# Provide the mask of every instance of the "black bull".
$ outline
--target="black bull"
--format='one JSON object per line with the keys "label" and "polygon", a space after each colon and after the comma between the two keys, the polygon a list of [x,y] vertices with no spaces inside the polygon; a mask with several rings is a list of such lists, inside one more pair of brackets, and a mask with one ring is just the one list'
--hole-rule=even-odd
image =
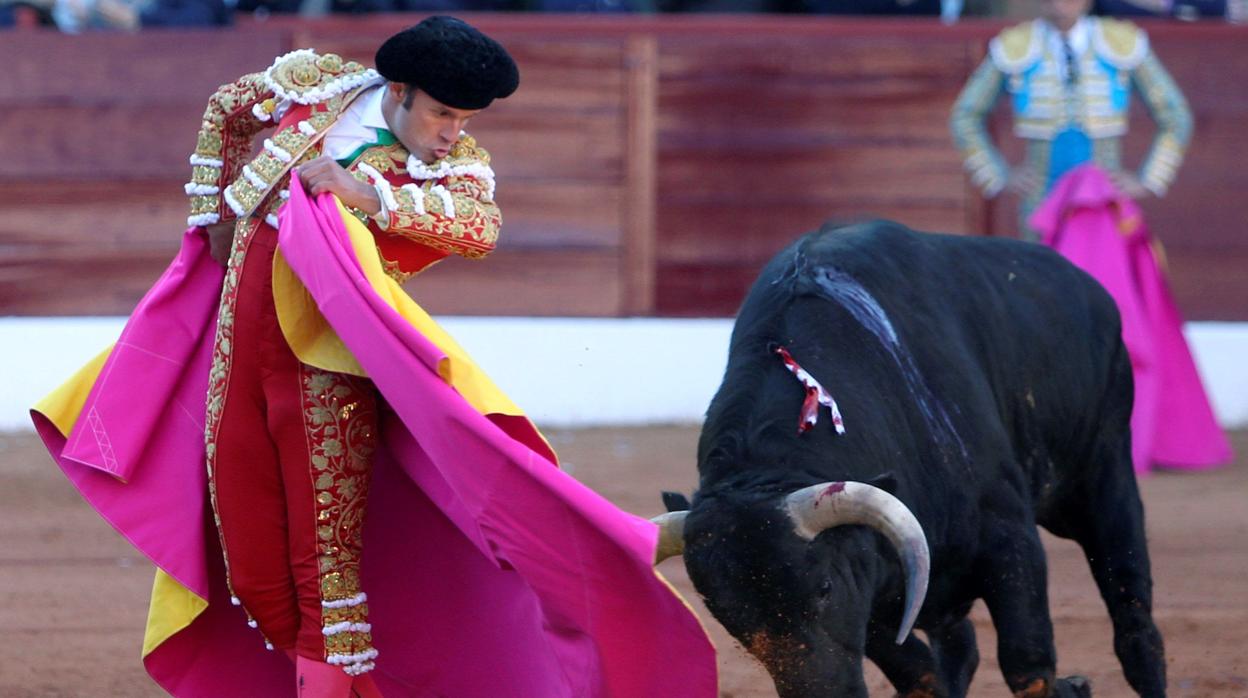
{"label": "black bull", "polygon": [[[983,598],[997,630],[1000,667],[1011,690],[1023,697],[1087,695],[1091,688],[1078,676],[1059,680],[1046,589],[1046,561],[1036,524],[1081,544],[1113,622],[1115,650],[1130,684],[1143,696],[1165,695],[1163,642],[1151,618],[1151,581],[1142,510],[1130,457],[1131,370],[1114,302],[1095,281],[1046,248],[1018,241],[923,234],[890,222],[873,222],[808,234],[767,264],[741,307],[733,332],[725,377],[708,410],[698,448],[699,484],[691,505],[681,495],[665,494],[671,514],[664,514],[666,555],[682,552],[691,579],[716,619],[768,669],[781,696],[866,696],[861,658],[871,658],[903,696],[963,696],[979,661],[969,609]],[[899,510],[829,521],[817,506],[844,495],[842,482],[895,504]],[[842,413],[845,433],[835,430],[829,400],[820,405],[783,358],[784,351],[825,389]],[[910,590],[926,643],[908,630],[906,587]],[[922,531],[909,537],[891,525],[909,517]],[[819,419],[808,431],[798,431],[803,407]],[[923,598],[926,559],[912,559],[930,553],[930,582]],[[806,491],[805,505],[789,495]]]}

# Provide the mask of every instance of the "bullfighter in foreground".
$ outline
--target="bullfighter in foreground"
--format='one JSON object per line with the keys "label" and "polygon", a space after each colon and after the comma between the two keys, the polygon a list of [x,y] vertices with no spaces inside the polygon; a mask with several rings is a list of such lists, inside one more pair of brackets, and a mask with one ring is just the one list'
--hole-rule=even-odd
{"label": "bullfighter in foreground", "polygon": [[178,696],[565,696],[715,695],[714,651],[693,613],[651,567],[658,531],[649,523],[620,511],[558,469],[554,454],[535,428],[401,288],[398,283],[452,253],[477,259],[494,249],[500,222],[490,158],[463,129],[469,119],[518,87],[518,68],[504,47],[461,20],[435,16],[387,40],[376,53],[376,69],[306,49],[280,57],[270,68],[222,87],[209,102],[192,156],[191,215],[180,255],[135,311],[118,342],[35,408],[35,423],[54,457],[90,503],[158,567],[144,646],[144,664],[161,687]]}

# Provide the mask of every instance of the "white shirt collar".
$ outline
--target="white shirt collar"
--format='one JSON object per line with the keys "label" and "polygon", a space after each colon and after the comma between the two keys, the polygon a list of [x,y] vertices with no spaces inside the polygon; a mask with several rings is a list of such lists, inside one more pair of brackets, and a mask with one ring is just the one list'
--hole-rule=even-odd
{"label": "white shirt collar", "polygon": [[380,129],[389,129],[382,110],[383,99],[388,93],[388,85],[384,85],[379,89],[373,90],[362,97],[367,101],[363,106],[363,111],[360,117],[361,125],[369,128]]}
{"label": "white shirt collar", "polygon": [[[1091,20],[1086,16],[1080,18],[1070,30],[1065,33],[1072,50],[1077,55],[1082,55],[1087,49],[1090,43],[1091,33]],[[1046,28],[1051,51],[1056,55],[1062,55],[1063,51],[1062,40],[1062,32],[1049,22],[1044,21]]]}
{"label": "white shirt collar", "polygon": [[369,90],[355,99],[338,121],[327,132],[323,142],[322,153],[337,159],[341,159],[351,154],[361,145],[377,141],[377,129],[389,128],[382,112],[383,97],[387,94],[388,86],[383,85]]}

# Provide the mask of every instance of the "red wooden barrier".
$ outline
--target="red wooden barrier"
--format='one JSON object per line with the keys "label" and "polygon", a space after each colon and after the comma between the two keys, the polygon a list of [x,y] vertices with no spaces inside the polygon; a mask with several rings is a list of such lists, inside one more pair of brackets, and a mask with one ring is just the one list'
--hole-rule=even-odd
{"label": "red wooden barrier", "polygon": [[[592,315],[729,315],[762,262],[787,242],[829,218],[890,217],[922,229],[1005,235],[1015,226],[1010,202],[984,203],[967,184],[946,129],[949,105],[1000,23],[969,22],[946,28],[932,21],[795,17],[567,17],[544,15],[477,15],[471,20],[507,44],[522,67],[522,89],[475,121],[471,130],[494,156],[505,223],[499,252],[481,264],[451,260],[409,283],[412,293],[435,313]],[[27,30],[0,35],[0,60],[9,67],[0,96],[0,314],[126,314],[172,255],[183,224],[186,159],[204,102],[216,85],[268,65],[281,52],[308,45],[368,62],[378,41],[420,17],[395,15],[308,21],[286,18],[217,31],[70,36]],[[1237,228],[1248,216],[1242,127],[1248,116],[1248,27],[1148,24],[1154,46],[1187,94],[1196,116],[1196,141],[1169,197],[1146,205],[1153,227],[1168,245],[1176,294],[1189,319],[1248,319],[1248,239]],[[1128,143],[1128,162],[1139,156],[1152,129],[1141,116]]]}

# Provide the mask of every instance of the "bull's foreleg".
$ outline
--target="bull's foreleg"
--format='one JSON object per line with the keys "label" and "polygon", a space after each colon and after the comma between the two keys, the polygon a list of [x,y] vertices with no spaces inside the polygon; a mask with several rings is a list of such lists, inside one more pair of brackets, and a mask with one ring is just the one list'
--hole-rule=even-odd
{"label": "bull's foreleg", "polygon": [[985,555],[977,562],[977,573],[983,584],[983,596],[998,634],[998,654],[1000,666],[1009,689],[1019,698],[1048,698],[1053,695],[1061,695],[1055,675],[1056,655],[1047,596],[1047,569],[1044,551],[1035,526],[1024,520],[1007,519],[984,523],[988,537],[984,542]]}
{"label": "bull's foreleg", "polygon": [[890,621],[887,626],[874,620],[869,624],[866,654],[880,669],[893,685],[899,698],[947,698],[950,694],[939,677],[937,664],[929,647],[911,633],[902,645],[895,644],[895,624]]}
{"label": "bull's foreleg", "polygon": [[966,694],[979,662],[979,656],[974,627],[970,619],[965,617],[941,629],[929,633],[929,642],[938,662],[941,677],[948,688],[950,698],[963,698]]}

